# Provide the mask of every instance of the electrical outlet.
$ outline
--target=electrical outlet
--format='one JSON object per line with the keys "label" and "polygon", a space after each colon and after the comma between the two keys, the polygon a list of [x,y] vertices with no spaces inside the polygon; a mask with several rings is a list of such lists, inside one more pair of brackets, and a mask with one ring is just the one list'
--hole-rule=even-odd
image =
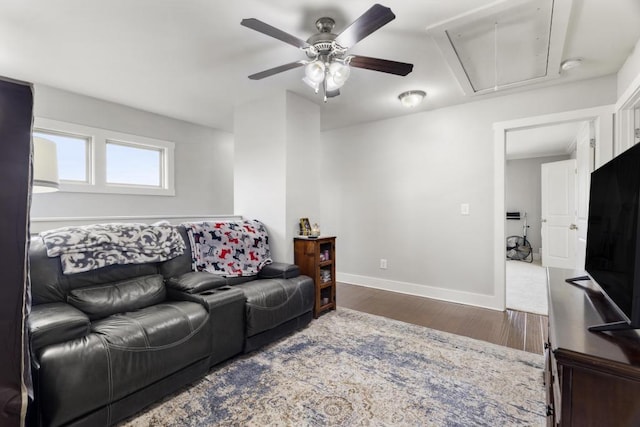
{"label": "electrical outlet", "polygon": [[387,259],[380,259],[380,269],[387,269]]}
{"label": "electrical outlet", "polygon": [[469,215],[470,213],[470,207],[468,203],[464,203],[460,205],[460,211],[461,215]]}

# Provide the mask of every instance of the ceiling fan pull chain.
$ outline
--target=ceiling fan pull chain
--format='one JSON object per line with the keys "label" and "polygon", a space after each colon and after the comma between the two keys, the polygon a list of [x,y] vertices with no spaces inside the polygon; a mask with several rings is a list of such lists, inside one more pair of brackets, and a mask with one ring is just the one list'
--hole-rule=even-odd
{"label": "ceiling fan pull chain", "polygon": [[324,103],[327,103],[328,98],[327,95],[327,80],[329,71],[327,66],[327,68],[325,70],[325,78],[324,78],[322,83],[323,91],[323,97]]}

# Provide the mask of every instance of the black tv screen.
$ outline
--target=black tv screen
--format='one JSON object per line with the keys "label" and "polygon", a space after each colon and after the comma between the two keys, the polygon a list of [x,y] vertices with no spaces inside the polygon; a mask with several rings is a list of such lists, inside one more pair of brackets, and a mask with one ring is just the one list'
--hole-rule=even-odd
{"label": "black tv screen", "polygon": [[625,317],[629,324],[636,327],[640,326],[640,257],[638,232],[640,193],[640,144],[624,152],[593,172],[591,178],[585,267],[589,275],[599,286]]}

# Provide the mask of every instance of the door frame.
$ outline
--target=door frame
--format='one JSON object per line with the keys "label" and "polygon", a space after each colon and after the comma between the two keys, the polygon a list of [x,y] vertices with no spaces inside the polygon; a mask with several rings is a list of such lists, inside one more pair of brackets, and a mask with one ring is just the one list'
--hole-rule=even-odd
{"label": "door frame", "polygon": [[634,81],[619,99],[615,106],[616,118],[615,126],[616,138],[614,149],[614,154],[617,155],[629,148],[635,143],[634,132],[634,110],[640,107],[640,75],[638,75]]}
{"label": "door frame", "polygon": [[596,144],[595,160],[596,168],[613,157],[614,104],[599,107],[577,110],[494,123],[494,142],[493,146],[494,158],[494,295],[495,307],[504,312],[506,305],[506,267],[505,244],[505,186],[506,145],[507,132],[513,130],[520,130],[567,122],[580,121],[594,121]]}

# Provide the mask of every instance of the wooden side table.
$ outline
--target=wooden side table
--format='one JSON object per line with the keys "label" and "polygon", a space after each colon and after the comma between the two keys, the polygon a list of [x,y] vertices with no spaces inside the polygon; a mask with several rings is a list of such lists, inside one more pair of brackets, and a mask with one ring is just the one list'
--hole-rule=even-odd
{"label": "wooden side table", "polygon": [[546,359],[545,382],[547,387],[548,425],[557,426],[640,426],[640,337],[636,331],[620,331],[608,333],[588,332],[588,326],[619,320],[619,316],[596,285],[587,280],[580,282],[581,287],[566,283],[565,278],[584,276],[585,272],[549,268],[548,273],[549,320],[549,338],[545,353]]}
{"label": "wooden side table", "polygon": [[314,280],[315,290],[314,318],[317,318],[322,313],[329,310],[335,310],[336,306],[335,254],[335,236],[321,236],[317,238],[311,238],[301,236],[294,238],[294,263],[299,266],[301,273],[310,277]]}

